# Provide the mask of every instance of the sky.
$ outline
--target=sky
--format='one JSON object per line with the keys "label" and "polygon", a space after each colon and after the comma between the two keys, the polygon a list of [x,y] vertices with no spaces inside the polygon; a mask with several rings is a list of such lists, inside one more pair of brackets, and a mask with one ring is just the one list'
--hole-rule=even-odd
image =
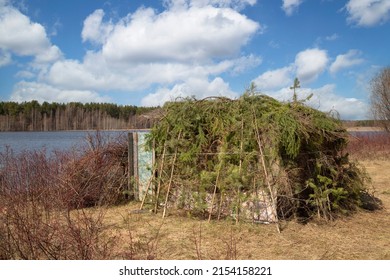
{"label": "sky", "polygon": [[303,100],[310,94],[314,96],[305,103],[319,110],[339,114],[340,118],[349,120],[370,118],[369,111],[370,80],[383,68],[390,66],[390,0],[148,0],[144,1],[132,0],[0,0],[0,101],[79,102],[105,102],[123,105],[156,106],[184,97],[193,96],[199,99],[211,96],[224,96],[237,99],[253,82],[258,91],[282,101],[290,101],[293,95],[291,87],[295,78],[299,78],[301,87],[297,91],[298,99]]}

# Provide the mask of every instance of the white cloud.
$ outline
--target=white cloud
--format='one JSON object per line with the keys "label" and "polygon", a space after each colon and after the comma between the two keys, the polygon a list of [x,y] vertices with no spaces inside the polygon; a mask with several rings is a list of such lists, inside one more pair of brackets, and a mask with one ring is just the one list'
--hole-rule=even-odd
{"label": "white cloud", "polygon": [[0,48],[0,67],[6,66],[7,65],[11,63],[12,61],[10,53],[2,50]]}
{"label": "white cloud", "polygon": [[[240,50],[259,29],[260,25],[231,8],[220,8],[208,5],[184,5],[190,1],[172,1],[168,9],[158,13],[152,9],[143,7],[121,19],[115,24],[110,20],[103,22],[104,12],[98,9],[85,19],[82,35],[83,41],[89,41],[101,45],[101,49],[87,52],[83,60],[60,60],[54,63],[50,69],[41,76],[41,81],[63,89],[140,91],[158,84],[163,88],[173,87],[169,91],[182,89],[184,84],[188,87],[197,85],[193,82],[189,83],[190,78],[203,81],[214,80],[216,76],[226,72],[234,75],[261,64],[261,58],[254,55],[240,55]],[[255,1],[230,1],[229,4],[242,2],[251,3]],[[214,1],[221,3],[225,1]]]}
{"label": "white cloud", "polygon": [[[337,112],[340,116],[341,119],[348,120],[366,119],[368,114],[369,105],[364,101],[354,98],[347,98],[340,95],[336,92],[336,86],[333,84],[328,84],[318,88],[300,88],[297,93],[298,95],[298,99],[303,100],[313,93],[312,98],[306,102],[306,104],[318,110],[325,112]],[[291,101],[293,93],[289,87],[285,87],[277,91],[266,91],[265,93],[281,101]]]}
{"label": "white cloud", "polygon": [[307,89],[307,94],[313,93],[314,94],[311,100],[308,101],[308,105],[325,112],[335,111],[339,114],[341,119],[353,120],[360,119],[366,119],[368,112],[368,104],[356,98],[350,98],[344,97],[336,93],[336,86],[332,84],[329,84],[317,89]]}
{"label": "white cloud", "polygon": [[267,71],[262,74],[252,81],[256,84],[257,88],[261,91],[264,90],[279,89],[282,87],[292,84],[292,78],[293,70],[294,70],[292,66],[288,66],[274,70]]}
{"label": "white cloud", "polygon": [[168,10],[158,14],[152,8],[142,8],[125,18],[116,25],[102,48],[102,53],[107,60],[119,63],[139,62],[178,61],[184,62],[193,61],[206,61],[212,58],[222,58],[237,55],[241,47],[246,44],[252,35],[260,28],[259,24],[249,19],[245,16],[232,9],[223,9],[210,6],[204,6],[172,11]]}
{"label": "white cloud", "polygon": [[83,42],[90,41],[93,43],[103,44],[107,38],[114,27],[111,22],[103,23],[104,11],[99,9],[95,11],[85,19],[81,35]]}
{"label": "white cloud", "polygon": [[[326,50],[315,48],[313,49],[307,49],[298,53],[296,56],[295,61],[287,66],[264,72],[255,79],[253,81],[261,92],[271,96],[281,101],[291,101],[293,97],[293,92],[290,88],[296,76],[302,82],[311,82],[318,78],[320,74],[324,72],[329,61]],[[356,98],[350,98],[344,97],[337,93],[335,84],[328,84],[319,88],[311,88],[303,87],[298,89],[297,94],[299,100],[304,100],[312,93],[314,94],[312,98],[305,103],[321,111],[328,112],[333,110],[339,113],[342,119],[363,119],[367,117],[368,107],[367,103]],[[352,50],[341,56],[334,62],[333,71],[339,70],[343,68],[359,62],[359,51]]]}
{"label": "white cloud", "polygon": [[43,52],[39,53],[36,54],[35,59],[35,63],[42,64],[52,63],[52,62],[56,61],[61,58],[62,54],[60,49],[57,46],[53,45],[49,47]]}
{"label": "white cloud", "polygon": [[52,61],[59,59],[61,55],[61,53],[58,47],[52,45],[49,40],[43,26],[37,23],[31,22],[30,19],[15,8],[9,5],[2,3],[0,6],[0,49],[21,56],[34,56],[38,63]]}
{"label": "white cloud", "polygon": [[297,77],[302,82],[311,82],[318,78],[321,73],[325,70],[329,60],[326,51],[316,48],[311,49],[307,49],[298,53],[295,58],[294,62],[287,66],[272,70],[269,70],[263,73],[253,80],[260,90],[275,90],[292,84],[294,78]]}
{"label": "white cloud", "polygon": [[36,100],[41,103],[45,101],[50,102],[68,103],[69,102],[110,102],[110,98],[106,96],[101,96],[97,93],[93,91],[85,90],[62,90],[52,86],[42,83],[21,81],[15,85],[14,91],[12,93],[10,100],[17,102]]}
{"label": "white cloud", "polygon": [[160,88],[154,93],[149,94],[141,100],[141,104],[145,106],[158,106],[163,104],[168,101],[173,101],[179,98],[191,97],[193,96],[198,99],[200,99],[212,96],[221,96],[233,98],[239,95],[230,89],[229,84],[224,81],[221,77],[217,77],[210,82],[208,80],[199,78],[189,78],[185,83],[177,84],[171,88]]}
{"label": "white cloud", "polygon": [[232,8],[236,10],[240,10],[246,6],[249,5],[253,6],[257,1],[258,0],[165,0],[163,1],[165,5],[165,6],[171,9],[181,9],[191,7],[200,7],[211,6],[223,8],[228,8],[228,7]]}
{"label": "white cloud", "polygon": [[283,3],[282,8],[286,14],[286,15],[291,16],[298,8],[301,4],[302,4],[303,0],[283,0]]}
{"label": "white cloud", "polygon": [[318,78],[319,75],[325,70],[329,60],[326,51],[316,48],[311,49],[307,49],[297,54],[295,59],[296,75],[301,81],[305,82],[309,82],[313,81]]}
{"label": "white cloud", "polygon": [[179,83],[191,77],[204,79],[209,76],[218,75],[225,72],[237,73],[249,67],[252,67],[258,63],[260,59],[254,56],[242,57],[237,59],[225,60],[216,63],[190,64],[173,62],[139,63],[130,63],[126,65],[119,65],[118,67],[109,64],[100,53],[88,52],[82,63],[76,60],[63,60],[56,62],[42,78],[45,82],[61,88],[76,89],[111,90],[132,91],[143,90],[155,84],[165,85]]}
{"label": "white cloud", "polygon": [[329,69],[331,74],[334,74],[341,70],[345,68],[347,68],[360,64],[364,61],[360,56],[361,56],[361,52],[357,50],[349,50],[346,54],[342,54],[337,56],[336,59],[331,65]]}
{"label": "white cloud", "polygon": [[22,79],[31,79],[36,77],[36,75],[30,71],[24,70],[20,71],[15,74],[15,77]]}
{"label": "white cloud", "polygon": [[349,0],[345,7],[349,15],[347,21],[351,24],[355,24],[358,26],[363,26],[368,27],[383,23],[389,19],[390,15],[390,0]]}
{"label": "white cloud", "polygon": [[338,39],[339,37],[340,36],[336,33],[333,34],[329,36],[327,36],[326,35],[325,40],[330,41],[334,41]]}
{"label": "white cloud", "polygon": [[234,75],[244,72],[249,69],[253,68],[261,64],[262,62],[262,58],[258,56],[252,54],[248,56],[243,56],[239,58],[234,60],[230,60],[229,62],[231,65],[230,69],[231,68],[230,72]]}

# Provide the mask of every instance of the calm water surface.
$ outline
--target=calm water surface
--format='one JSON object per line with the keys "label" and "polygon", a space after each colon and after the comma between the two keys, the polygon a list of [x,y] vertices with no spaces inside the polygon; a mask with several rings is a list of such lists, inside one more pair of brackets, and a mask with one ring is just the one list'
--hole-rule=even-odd
{"label": "calm water surface", "polygon": [[[0,153],[4,152],[9,147],[15,152],[20,152],[27,149],[28,151],[44,149],[49,152],[56,150],[61,150],[80,149],[83,145],[87,145],[87,135],[95,136],[97,132],[95,131],[55,131],[51,132],[0,132]],[[127,134],[127,131],[99,131],[106,142],[121,135]],[[362,132],[351,132],[351,134],[358,137],[360,135],[373,135],[385,133],[383,132],[369,131],[371,132],[360,131]]]}
{"label": "calm water surface", "polygon": [[[9,147],[15,152],[38,150],[45,149],[49,152],[56,150],[63,150],[80,149],[83,145],[87,145],[87,136],[96,136],[96,131],[54,131],[52,132],[0,132],[0,153],[4,152]],[[122,134],[127,133],[124,131],[100,131],[101,134],[104,140],[108,141],[117,137]]]}

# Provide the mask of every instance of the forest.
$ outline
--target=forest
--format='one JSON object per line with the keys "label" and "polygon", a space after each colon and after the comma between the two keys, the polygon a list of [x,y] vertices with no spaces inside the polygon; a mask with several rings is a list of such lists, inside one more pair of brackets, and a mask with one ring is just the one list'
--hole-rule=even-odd
{"label": "forest", "polygon": [[107,130],[114,129],[143,128],[149,128],[153,123],[155,113],[159,108],[153,107],[140,107],[129,105],[120,105],[109,103],[82,103],[76,102],[66,103],[52,103],[44,102],[41,104],[37,101],[33,100],[28,102],[19,103],[15,102],[0,102],[0,131],[45,131],[68,130]]}

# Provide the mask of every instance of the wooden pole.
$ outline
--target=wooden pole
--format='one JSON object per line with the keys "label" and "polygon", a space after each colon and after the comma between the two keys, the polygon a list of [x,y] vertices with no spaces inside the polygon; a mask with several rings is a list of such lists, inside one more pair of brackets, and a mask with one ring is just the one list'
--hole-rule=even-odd
{"label": "wooden pole", "polygon": [[273,208],[275,212],[276,227],[279,234],[281,232],[277,215],[277,209],[276,200],[273,193],[270,181],[265,162],[263,150],[263,146],[262,144],[260,135],[258,130],[256,114],[255,113],[253,109],[254,120],[255,124],[255,131],[257,139],[260,155],[261,162],[263,167],[263,170],[266,182],[270,195]]}
{"label": "wooden pole", "polygon": [[166,144],[169,131],[170,127],[168,125],[166,132],[166,138],[164,143],[160,166],[159,171],[157,175],[159,177],[158,180],[158,184],[156,192],[156,199],[155,204],[154,213],[157,213],[158,204],[159,196],[161,188],[161,181],[163,169],[165,157],[166,151]]}
{"label": "wooden pole", "polygon": [[160,190],[161,188],[161,180],[164,163],[165,156],[166,150],[166,145],[164,142],[163,152],[162,154],[160,166],[158,176],[159,176],[158,181],[158,185],[156,194],[156,198],[154,210],[154,213],[157,213],[158,203]]}
{"label": "wooden pole", "polygon": [[[174,170],[175,162],[176,162],[177,154],[178,147],[176,145],[175,152],[172,164],[170,176],[168,187],[165,199],[165,201],[162,218],[165,218],[167,206],[169,195],[170,190],[172,182]],[[181,132],[180,130],[177,140],[180,140],[181,136]]]}
{"label": "wooden pole", "polygon": [[151,185],[154,174],[154,170],[153,172],[148,182],[148,183],[145,194],[144,194],[139,210],[142,210],[143,207],[148,193],[149,189]]}
{"label": "wooden pole", "polygon": [[128,194],[125,195],[126,199],[128,199],[135,198],[134,191],[135,188],[134,185],[134,141],[133,132],[129,132],[128,135],[128,182],[128,186],[127,188]]}
{"label": "wooden pole", "polygon": [[[240,154],[239,171],[239,175],[241,179],[242,173],[242,162],[243,144],[243,136],[244,122],[242,118],[241,124],[241,128],[240,143]],[[240,223],[239,222],[240,203],[240,186],[238,183],[237,190],[237,199],[236,218],[236,224]]]}
{"label": "wooden pole", "polygon": [[219,165],[218,172],[217,170],[217,175],[215,183],[214,191],[213,193],[211,205],[208,219],[208,222],[210,222],[214,206],[215,196],[216,196],[216,192],[218,185],[220,174],[220,172],[222,168],[222,162],[220,162]]}

